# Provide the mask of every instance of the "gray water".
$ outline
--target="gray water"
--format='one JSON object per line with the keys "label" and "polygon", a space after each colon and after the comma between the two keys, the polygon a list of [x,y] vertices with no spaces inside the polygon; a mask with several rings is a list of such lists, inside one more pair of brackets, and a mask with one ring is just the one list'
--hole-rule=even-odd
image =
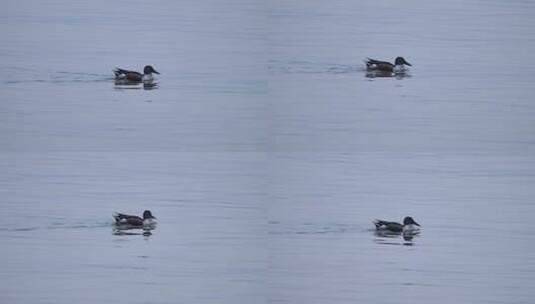
{"label": "gray water", "polygon": [[[0,224],[0,303],[533,303],[535,268],[533,224],[535,185],[535,67],[534,2],[528,1],[220,1],[18,1],[5,2],[0,13]],[[406,77],[368,78],[362,60],[366,57],[389,60],[401,55],[414,65]],[[375,235],[371,221],[376,218],[398,221],[410,214],[423,226],[420,234],[411,239]],[[155,87],[115,85],[111,71],[115,66],[140,70],[149,63],[160,72]],[[117,231],[110,214],[115,211],[139,214],[149,208],[158,219],[157,229]]]}

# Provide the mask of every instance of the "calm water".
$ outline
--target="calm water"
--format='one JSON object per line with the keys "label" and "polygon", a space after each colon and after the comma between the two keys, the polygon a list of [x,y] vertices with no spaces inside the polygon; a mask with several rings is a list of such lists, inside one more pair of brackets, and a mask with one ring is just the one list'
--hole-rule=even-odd
{"label": "calm water", "polygon": [[[535,65],[534,1],[376,1],[372,2],[338,1],[162,1],[157,3],[124,1],[44,2],[24,0],[4,3],[0,16],[0,217],[0,261],[0,303],[386,303],[533,303],[535,272],[533,223],[535,188]],[[408,78],[367,78],[361,61],[366,57],[392,60],[400,54],[414,65]],[[399,220],[411,214],[424,228],[413,240],[379,237],[371,230],[373,218]],[[120,233],[113,229],[112,211],[139,213],[150,208],[160,223],[148,236],[137,230]],[[151,63],[160,73],[155,87],[114,85],[111,70],[116,66],[138,70]]]}

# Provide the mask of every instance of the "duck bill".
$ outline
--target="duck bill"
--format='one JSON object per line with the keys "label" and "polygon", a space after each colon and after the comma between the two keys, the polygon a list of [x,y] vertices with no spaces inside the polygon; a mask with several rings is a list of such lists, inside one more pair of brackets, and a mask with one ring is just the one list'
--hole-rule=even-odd
{"label": "duck bill", "polygon": [[161,74],[160,73],[153,69],[153,73],[157,74]]}
{"label": "duck bill", "polygon": [[[405,64],[412,67],[413,66],[409,63],[405,61],[405,63],[403,64]],[[418,226],[419,226],[419,225],[418,224]]]}
{"label": "duck bill", "polygon": [[421,227],[417,222],[413,221],[413,224],[419,227]]}

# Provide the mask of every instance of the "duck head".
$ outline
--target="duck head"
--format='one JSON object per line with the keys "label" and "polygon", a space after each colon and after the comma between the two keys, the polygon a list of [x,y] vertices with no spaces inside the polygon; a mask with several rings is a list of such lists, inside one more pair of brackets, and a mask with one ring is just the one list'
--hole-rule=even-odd
{"label": "duck head", "polygon": [[406,61],[403,57],[397,57],[395,60],[395,65],[405,65],[412,66],[411,64]]}
{"label": "duck head", "polygon": [[152,66],[148,65],[144,67],[144,74],[152,74],[150,73],[161,74],[155,70]]}
{"label": "duck head", "polygon": [[154,217],[151,213],[151,211],[147,210],[145,210],[143,214],[143,218],[144,220],[147,219],[156,219],[156,217]]}
{"label": "duck head", "polygon": [[403,223],[404,226],[409,225],[415,225],[420,227],[420,225],[416,222],[412,219],[414,218],[408,216],[404,218]]}

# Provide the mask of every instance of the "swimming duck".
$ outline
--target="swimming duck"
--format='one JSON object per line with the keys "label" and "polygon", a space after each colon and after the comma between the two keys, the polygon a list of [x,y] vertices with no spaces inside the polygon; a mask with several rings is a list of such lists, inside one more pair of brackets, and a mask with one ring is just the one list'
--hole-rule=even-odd
{"label": "swimming duck", "polygon": [[119,213],[114,213],[113,216],[115,220],[117,225],[121,225],[140,226],[138,227],[149,225],[154,225],[155,223],[156,217],[153,216],[149,210],[145,210],[143,213],[143,218],[134,215],[130,215]]}
{"label": "swimming duck", "polygon": [[376,228],[376,230],[381,231],[385,231],[398,233],[414,231],[419,230],[420,225],[416,222],[414,221],[412,217],[408,216],[406,217],[405,217],[402,224],[396,222],[392,222],[381,220],[376,220],[373,222]]}
{"label": "swimming duck", "polygon": [[152,73],[159,74],[152,66],[148,65],[144,67],[143,74],[139,73],[140,72],[126,70],[119,68],[117,68],[113,71],[115,75],[115,79],[118,80],[123,80],[133,82],[143,82],[152,81],[153,79]]}
{"label": "swimming duck", "polygon": [[367,71],[376,71],[381,72],[398,73],[402,73],[406,71],[405,65],[412,66],[411,64],[406,61],[403,57],[397,57],[395,60],[395,65],[389,62],[376,60],[369,58],[365,61],[366,65]]}

